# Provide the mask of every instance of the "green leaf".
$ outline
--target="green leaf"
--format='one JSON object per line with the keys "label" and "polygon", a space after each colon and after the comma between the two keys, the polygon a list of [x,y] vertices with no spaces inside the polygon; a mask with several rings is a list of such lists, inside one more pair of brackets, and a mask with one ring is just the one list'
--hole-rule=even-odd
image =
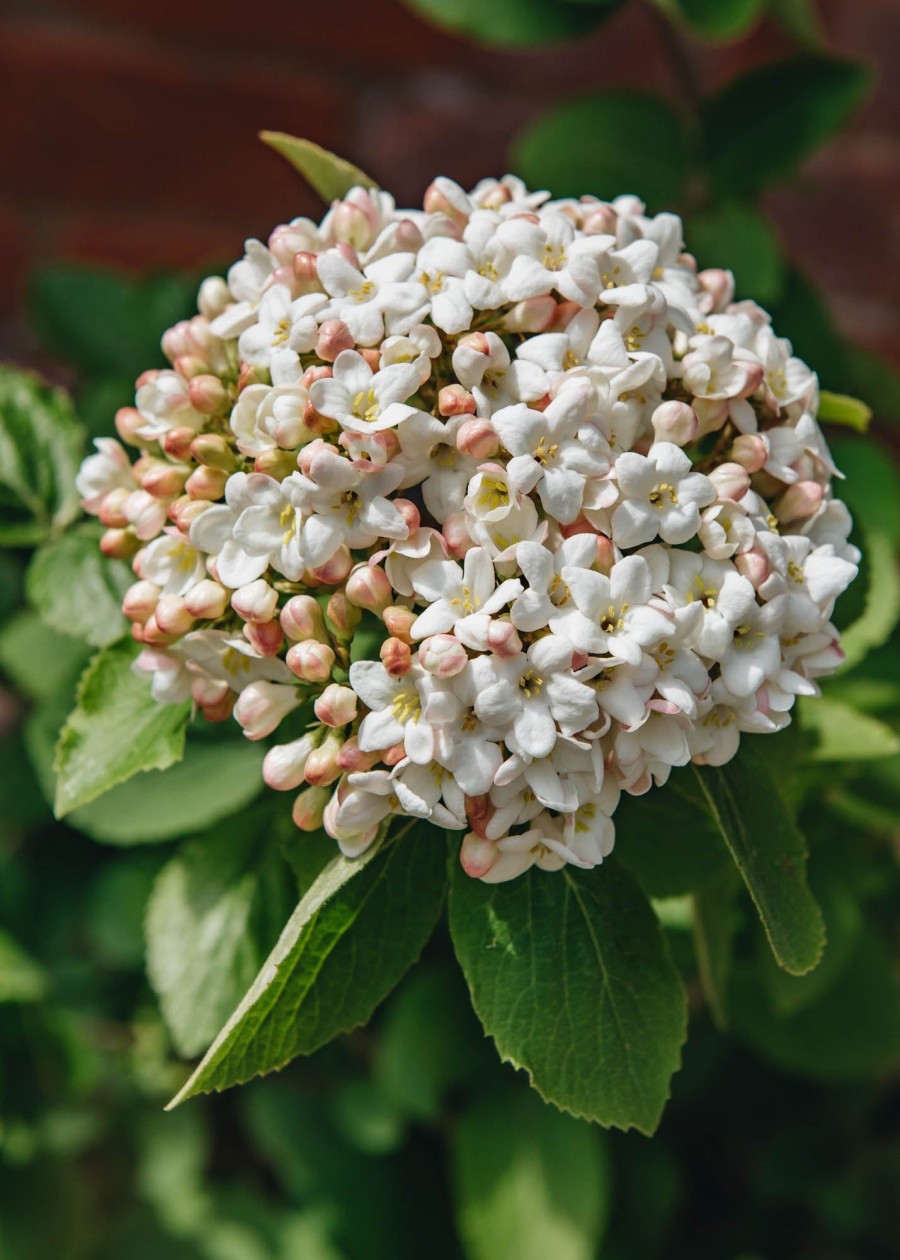
{"label": "green leaf", "polygon": [[58,775],[55,810],[59,818],[88,803],[140,771],[167,768],[183,756],[185,733],[190,707],[188,703],[160,705],[150,695],[150,679],[133,673],[132,666],[139,648],[127,640],[103,649],[92,659],[79,684],[76,706],[63,727],[58,742],[55,767]]}
{"label": "green leaf", "polygon": [[801,1008],[789,1017],[779,1016],[769,1004],[763,984],[752,972],[734,977],[733,1024],[736,1032],[760,1053],[786,1069],[808,1077],[830,1080],[870,1080],[872,1076],[895,1069],[900,1061],[900,993],[889,954],[870,928],[862,927],[851,957],[837,981],[813,1004]]}
{"label": "green leaf", "polygon": [[72,685],[85,666],[89,651],[85,644],[59,634],[44,623],[37,613],[24,609],[7,622],[0,631],[0,667],[12,682],[29,698],[38,701],[54,701]]}
{"label": "green leaf", "polygon": [[671,776],[664,792],[653,792],[637,797],[624,794],[615,813],[617,859],[636,876],[647,895],[656,898],[682,897],[716,880],[730,869],[729,857],[722,845],[718,830],[692,777],[677,770]]}
{"label": "green leaf", "polygon": [[69,398],[64,392],[50,388],[35,376],[0,365],[0,546],[27,546],[40,542],[54,530],[69,524],[78,515],[79,503],[74,483],[82,455],[83,432],[76,420]]}
{"label": "green leaf", "polygon": [[712,815],[755,904],[778,965],[795,975],[805,974],[818,964],[824,947],[824,931],[821,913],[806,884],[806,844],[782,795],[780,787],[758,750],[745,738],[738,757],[721,767],[694,767],[694,771]]}
{"label": "green leaf", "polygon": [[487,44],[518,46],[538,45],[576,38],[590,31],[618,8],[622,0],[503,0],[493,0],[488,4],[475,0],[407,0],[411,8],[436,25]]}
{"label": "green leaf", "polygon": [[299,1054],[308,1054],[338,1035],[366,1022],[374,1010],[418,956],[432,932],[443,904],[446,882],[444,849],[439,831],[423,823],[409,835],[370,850],[359,859],[335,858],[300,902],[260,973],[171,1107],[199,1093],[220,1090],[281,1067]]}
{"label": "green leaf", "polygon": [[690,218],[687,232],[688,246],[695,255],[701,268],[719,267],[731,270],[735,274],[737,297],[751,297],[767,305],[776,303],[781,295],[784,283],[783,256],[781,246],[773,229],[766,217],[753,207],[739,202],[726,202],[714,209]]}
{"label": "green leaf", "polygon": [[121,611],[122,597],[133,580],[131,570],[122,561],[109,560],[99,550],[97,530],[86,525],[47,543],[33,557],[27,576],[27,597],[47,624],[61,633],[82,639],[97,647],[104,647],[121,638],[129,627]]}
{"label": "green leaf", "polygon": [[310,141],[279,132],[263,131],[259,137],[287,160],[306,180],[318,195],[326,202],[343,198],[355,185],[367,188],[377,188],[377,184],[356,166]]}
{"label": "green leaf", "polygon": [[209,834],[188,842],[158,875],[146,910],[147,972],[178,1052],[188,1058],[206,1049],[255,977],[272,943],[256,931],[260,900],[270,893],[261,846],[261,826],[251,818],[241,817]]}
{"label": "green leaf", "polygon": [[732,957],[732,943],[737,924],[737,909],[735,903],[737,880],[734,870],[730,870],[713,883],[695,893],[693,899],[693,925],[694,943],[700,981],[712,1017],[717,1027],[724,1030],[728,1022],[728,987]]}
{"label": "green leaf", "polygon": [[887,642],[900,618],[900,567],[893,544],[884,533],[868,530],[862,522],[863,568],[868,577],[864,611],[841,635],[841,647],[844,653],[843,669],[849,669],[860,663],[874,649],[880,647]]}
{"label": "green leaf", "polygon": [[453,1147],[455,1202],[458,1228],[467,1260],[592,1260],[597,1254],[610,1209],[611,1177],[602,1135],[588,1125],[543,1104],[533,1092],[520,1087],[492,1092],[468,1107],[458,1120]]}
{"label": "green leaf", "polygon": [[48,978],[43,968],[26,953],[17,942],[0,928],[0,1003],[27,1003],[39,1001],[44,997],[48,984]]}
{"label": "green leaf", "polygon": [[734,40],[747,33],[758,23],[768,0],[658,0],[664,10],[682,21],[701,36],[713,40]]}
{"label": "green leaf", "polygon": [[427,967],[423,965],[415,970],[388,1003],[375,1053],[374,1073],[381,1092],[402,1113],[418,1120],[435,1120],[440,1113],[444,1096],[449,1089],[470,1077],[482,1063],[482,1047],[486,1045],[473,1015],[464,983],[456,967]]}
{"label": "green leaf", "polygon": [[788,267],[781,299],[772,311],[773,325],[781,336],[787,337],[792,342],[794,353],[803,359],[816,371],[823,386],[838,389],[851,388],[846,376],[846,346],[835,325],[827,304],[821,292],[796,268]]}
{"label": "green leaf", "polygon": [[803,698],[797,703],[803,731],[811,733],[814,742],[809,755],[813,761],[852,761],[874,759],[892,756],[900,752],[900,738],[887,724],[829,697],[821,698]]}
{"label": "green leaf", "polygon": [[900,422],[900,376],[892,366],[879,356],[863,348],[849,344],[844,347],[846,380],[844,386],[866,399],[877,414],[889,421]]}
{"label": "green leaf", "polygon": [[470,990],[475,1010],[503,1059],[526,1070],[533,1085],[546,1100],[579,1117],[622,1128],[635,1127],[648,1134],[655,1129],[668,1095],[670,1076],[678,1069],[686,1025],[684,996],[679,976],[669,957],[657,918],[635,880],[612,861],[589,873],[568,868],[552,874],[533,869],[507,884],[491,885],[471,879],[457,867],[451,882],[450,923],[454,946]]}
{"label": "green leaf", "polygon": [[265,749],[258,744],[241,739],[209,743],[189,740],[185,746],[183,759],[163,770],[149,770],[106,792],[99,799],[69,814],[69,824],[99,841],[119,845],[149,843],[187,836],[230,816],[250,803],[262,790],[261,770]]}
{"label": "green leaf", "polygon": [[845,394],[839,394],[821,390],[818,414],[819,421],[843,425],[859,432],[867,432],[872,416],[871,408],[861,400]]}
{"label": "green leaf", "polygon": [[769,0],[769,8],[776,22],[790,35],[800,43],[812,49],[817,49],[825,43],[825,36],[816,7],[816,0]]}
{"label": "green leaf", "polygon": [[548,188],[557,196],[580,196],[588,194],[609,198],[625,193],[634,193],[660,209],[679,201],[686,173],[687,161],[685,142],[678,117],[670,107],[656,97],[630,91],[581,97],[560,105],[523,133],[513,145],[511,164],[532,187]]}
{"label": "green leaf", "polygon": [[884,534],[891,545],[900,546],[900,478],[890,454],[880,443],[872,439],[863,440],[845,435],[835,435],[829,444],[835,459],[846,479],[839,486],[840,497],[847,503],[856,521],[869,531]]}
{"label": "green leaf", "polygon": [[798,165],[841,129],[863,99],[872,78],[867,68],[858,63],[805,53],[783,62],[767,64],[731,81],[722,90],[704,102],[702,109],[708,167],[713,184],[725,196],[752,195],[794,173]]}

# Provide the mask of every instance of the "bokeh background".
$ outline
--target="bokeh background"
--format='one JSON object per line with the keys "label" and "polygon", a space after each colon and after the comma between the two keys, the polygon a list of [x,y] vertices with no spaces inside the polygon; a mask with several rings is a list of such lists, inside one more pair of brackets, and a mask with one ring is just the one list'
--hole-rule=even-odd
{"label": "bokeh background", "polygon": [[[25,316],[26,286],[36,264],[60,259],[122,266],[140,274],[155,266],[192,268],[237,257],[244,236],[267,233],[274,223],[317,210],[317,202],[283,161],[260,145],[256,133],[266,127],[305,136],[358,162],[404,203],[414,204],[437,171],[470,186],[485,174],[503,174],[512,138],[556,102],[581,91],[630,87],[679,98],[681,79],[664,23],[650,5],[631,0],[587,39],[524,51],[480,46],[429,25],[397,0],[260,0],[249,9],[230,0],[56,0],[6,0],[0,18],[0,272],[13,290],[0,313],[0,351],[8,358],[37,353]],[[823,287],[842,332],[900,364],[900,74],[900,5],[894,0],[823,0],[817,6],[830,48],[873,65],[878,82],[850,126],[802,170],[802,178],[765,196],[791,258]],[[686,35],[683,40],[701,92],[714,91],[738,73],[796,50],[796,44],[771,17],[739,41],[718,45]]]}

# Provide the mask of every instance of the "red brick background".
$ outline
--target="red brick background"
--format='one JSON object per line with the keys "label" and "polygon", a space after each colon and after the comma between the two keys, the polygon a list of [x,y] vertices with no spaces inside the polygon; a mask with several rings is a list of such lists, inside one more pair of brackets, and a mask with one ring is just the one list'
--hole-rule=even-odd
{"label": "red brick background", "polygon": [[[267,127],[305,135],[358,161],[403,201],[416,200],[438,170],[465,183],[506,170],[506,147],[521,127],[563,96],[590,88],[622,86],[677,92],[671,57],[649,6],[632,0],[588,41],[525,53],[483,49],[429,28],[396,0],[258,0],[252,5],[215,0],[7,0],[0,23],[0,268],[5,295],[0,314],[0,354],[27,359],[32,347],[22,308],[27,276],[37,262],[65,259],[118,265],[139,271],[155,266],[192,266],[238,255],[243,238],[317,206],[281,159],[257,143],[256,132]],[[900,173],[900,2],[896,0],[821,0],[830,47],[873,64],[880,75],[875,94],[846,134],[809,164],[793,187],[772,193],[768,202],[793,257],[821,282],[845,331],[900,364]],[[710,90],[739,70],[790,51],[789,42],[767,23],[749,39],[728,47],[687,46],[702,90]]]}

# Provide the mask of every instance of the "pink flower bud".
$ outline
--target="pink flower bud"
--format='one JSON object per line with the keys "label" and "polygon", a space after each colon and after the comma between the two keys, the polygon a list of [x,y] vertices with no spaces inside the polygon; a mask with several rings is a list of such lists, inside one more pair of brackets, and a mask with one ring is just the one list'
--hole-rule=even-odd
{"label": "pink flower bud", "polygon": [[513,306],[504,320],[504,330],[515,333],[540,333],[546,331],[554,321],[556,314],[556,302],[550,295],[528,298]]}
{"label": "pink flower bud", "polygon": [[290,598],[281,610],[279,620],[287,638],[293,642],[301,642],[307,640],[315,640],[321,643],[326,643],[328,639],[324,618],[320,604],[310,595],[298,595]]}
{"label": "pink flower bud", "polygon": [[393,677],[399,677],[409,672],[412,664],[412,654],[410,646],[399,639],[392,637],[384,641],[381,646],[379,652],[380,659],[386,670]]}
{"label": "pink flower bud", "polygon": [[348,327],[342,320],[332,319],[324,322],[320,325],[318,340],[316,346],[316,355],[327,362],[332,363],[342,351],[352,349],[355,345],[355,340]]}
{"label": "pink flower bud", "polygon": [[228,605],[228,592],[221,584],[210,579],[204,579],[192,588],[186,595],[184,600],[186,609],[197,619],[215,620],[223,615]]}
{"label": "pink flower bud", "polygon": [[208,367],[205,359],[195,354],[188,354],[177,357],[173,364],[174,370],[187,381],[198,375],[205,373]]}
{"label": "pink flower bud", "polygon": [[347,580],[346,589],[347,599],[356,607],[380,614],[392,603],[394,596],[393,588],[383,569],[377,565],[361,565],[352,572]]}
{"label": "pink flower bud", "polygon": [[401,742],[381,752],[381,759],[384,764],[389,767],[393,767],[407,756],[404,744]]}
{"label": "pink flower bud", "polygon": [[344,727],[353,721],[357,715],[358,697],[351,688],[331,682],[317,698],[314,704],[314,711],[319,720],[331,728]]}
{"label": "pink flower bud", "polygon": [[322,290],[318,277],[316,254],[303,250],[294,255],[292,262],[292,267],[296,288],[299,294],[307,294]]}
{"label": "pink flower bud", "polygon": [[157,625],[164,634],[180,637],[188,632],[191,628],[195,619],[188,610],[182,597],[170,594],[162,594],[159,599],[154,614]]}
{"label": "pink flower bud", "polygon": [[581,227],[585,235],[616,235],[618,215],[615,209],[610,205],[602,203],[588,206],[584,209]]}
{"label": "pink flower bud", "polygon": [[260,578],[235,590],[231,599],[231,606],[244,621],[267,622],[274,618],[279,595],[264,579]]}
{"label": "pink flower bud", "polygon": [[486,335],[482,332],[473,332],[462,336],[459,340],[458,345],[469,349],[473,352],[489,358],[491,354],[491,344]]}
{"label": "pink flower bud", "polygon": [[768,445],[764,437],[759,434],[739,434],[735,439],[729,452],[729,458],[744,468],[751,474],[758,472],[763,468],[768,458]]}
{"label": "pink flower bud", "polygon": [[282,481],[296,470],[297,466],[294,455],[289,451],[273,448],[260,452],[254,459],[254,471],[269,476],[278,481]]}
{"label": "pink flower bud", "polygon": [[667,401],[658,406],[654,411],[651,418],[656,440],[670,442],[681,447],[695,440],[699,430],[699,420],[693,409],[684,402],[674,401]]}
{"label": "pink flower bud", "polygon": [[459,559],[475,545],[468,531],[467,520],[464,512],[450,514],[446,519],[443,526],[442,532],[449,555],[454,558]]}
{"label": "pink flower bud", "polygon": [[248,685],[240,694],[234,708],[234,714],[246,737],[252,740],[264,738],[273,732],[284,718],[300,704],[300,698],[295,686],[262,681],[256,681]]}
{"label": "pink flower bud", "polygon": [[359,749],[357,737],[353,736],[344,742],[338,755],[338,766],[344,772],[361,772],[369,770],[378,763],[381,758],[381,751],[371,752],[363,752]]}
{"label": "pink flower bud", "polygon": [[185,462],[189,460],[191,445],[196,436],[196,431],[187,426],[178,426],[167,431],[163,436],[160,443],[163,450],[169,458],[178,462]]}
{"label": "pink flower bud", "polygon": [[200,466],[188,477],[184,487],[189,496],[193,499],[215,502],[223,497],[228,475],[226,471],[206,466]]}
{"label": "pink flower bud", "polygon": [[231,690],[227,682],[204,675],[199,675],[194,678],[191,685],[191,695],[195,702],[203,709],[214,708],[221,704],[229,694]]}
{"label": "pink flower bud", "polygon": [[207,433],[197,436],[191,445],[191,455],[199,464],[230,473],[237,468],[237,459],[228,441],[220,434]]}
{"label": "pink flower bud", "polygon": [[616,561],[615,548],[610,537],[598,533],[597,540],[597,558],[594,568],[608,576]]}
{"label": "pink flower bud", "polygon": [[494,807],[486,794],[474,797],[466,796],[465,801],[466,815],[474,831],[478,836],[483,838],[487,825],[495,812]]}
{"label": "pink flower bud", "polygon": [[312,751],[307,760],[304,773],[305,780],[310,786],[317,787],[329,786],[339,778],[341,773],[338,763],[338,758],[343,742],[342,738],[333,731],[329,731],[323,743]]}
{"label": "pink flower bud", "polygon": [[265,756],[262,772],[265,783],[274,790],[281,791],[295,790],[304,781],[305,769],[308,758],[315,748],[315,741],[313,735],[307,734],[294,741],[272,747]]}
{"label": "pink flower bud", "polygon": [[[164,632],[157,624],[154,612],[144,624],[140,641],[156,646],[166,646],[174,642],[178,636]],[[137,630],[137,625],[132,628]]]}
{"label": "pink flower bud", "polygon": [[499,440],[491,421],[486,418],[477,418],[463,422],[457,433],[457,447],[459,451],[481,461],[489,459],[496,455],[500,448]]}
{"label": "pink flower bud", "polygon": [[265,370],[245,363],[241,365],[237,386],[237,393],[239,394],[247,387],[264,382]]}
{"label": "pink flower bud", "polygon": [[98,518],[103,525],[109,528],[125,528],[130,522],[126,509],[133,492],[124,487],[118,487],[106,493],[96,512]]}
{"label": "pink flower bud", "polygon": [[489,840],[483,839],[474,833],[468,833],[463,840],[460,851],[460,863],[466,874],[473,878],[481,878],[488,873],[497,861],[498,851],[495,844]]}
{"label": "pink flower bud", "polygon": [[208,277],[201,283],[198,295],[198,309],[210,321],[223,312],[232,300],[227,284],[222,277]]}
{"label": "pink flower bud", "polygon": [[360,206],[346,200],[336,204],[331,215],[331,230],[336,240],[348,243],[356,250],[365,250],[373,239],[373,225]]}
{"label": "pink flower bud", "polygon": [[824,495],[823,487],[815,481],[800,481],[789,487],[773,506],[780,521],[789,521],[805,518],[812,515],[820,506]]}
{"label": "pink flower bud", "polygon": [[757,589],[768,578],[770,571],[770,565],[767,555],[759,548],[753,548],[734,557],[734,563],[739,573],[743,576]]}
{"label": "pink flower bud", "polygon": [[743,369],[746,375],[746,380],[743,388],[740,392],[739,397],[744,398],[750,397],[759,389],[763,382],[765,373],[763,365],[757,361],[743,360],[735,357],[735,364]]}
{"label": "pink flower bud", "polygon": [[204,719],[208,722],[213,723],[224,722],[231,718],[236,702],[236,695],[229,688],[217,703],[210,705],[202,705],[201,709]]}
{"label": "pink flower bud", "polygon": [[457,228],[463,228],[468,221],[470,212],[469,200],[457,185],[445,177],[438,177],[426,190],[423,200],[423,207],[428,214],[444,214]]}
{"label": "pink flower bud", "polygon": [[326,563],[311,571],[316,581],[326,585],[338,585],[346,580],[353,567],[353,559],[348,547],[341,545]]}
{"label": "pink flower bud", "polygon": [[128,621],[144,623],[154,613],[160,594],[160,588],[149,581],[141,580],[129,587],[123,598],[122,610]]}
{"label": "pink flower bud", "polygon": [[[190,526],[202,513],[212,506],[211,501],[202,499],[194,500],[184,496],[170,504],[168,512],[169,518],[186,536],[189,531]],[[145,536],[138,531],[141,537]]]}
{"label": "pink flower bud", "polygon": [[441,388],[438,395],[438,410],[440,415],[446,417],[464,414],[474,414],[477,406],[474,396],[462,386],[458,384],[451,384]]}
{"label": "pink flower bud", "polygon": [[124,529],[108,529],[101,537],[99,545],[102,553],[109,558],[120,559],[127,559],[133,556],[139,549],[140,545],[139,541],[131,531]]}
{"label": "pink flower bud", "polygon": [[515,628],[510,622],[492,619],[488,625],[487,642],[489,649],[502,659],[510,659],[518,655],[522,649],[522,642]]}
{"label": "pink flower bud", "polygon": [[264,657],[273,657],[278,655],[284,643],[284,635],[278,620],[271,620],[267,622],[247,622],[243,627],[243,635],[259,654]]}
{"label": "pink flower bud", "polygon": [[218,377],[207,373],[194,376],[191,380],[188,389],[188,395],[191,405],[201,414],[207,416],[225,415],[230,408],[230,398],[227,389]]}
{"label": "pink flower bud", "polygon": [[410,609],[401,605],[393,605],[386,608],[382,615],[384,623],[390,635],[399,639],[406,644],[411,644],[410,630],[416,618],[416,614]]}
{"label": "pink flower bud", "polygon": [[702,437],[711,432],[720,430],[728,417],[729,407],[728,400],[715,400],[695,398],[693,402],[693,409],[697,417],[699,426],[697,436]]}
{"label": "pink flower bud", "polygon": [[332,793],[327,788],[317,787],[309,787],[298,795],[293,805],[292,816],[294,823],[301,831],[308,832],[316,831],[321,828],[325,809]]}
{"label": "pink flower bud", "polygon": [[712,470],[708,475],[716,491],[719,500],[726,500],[738,501],[745,495],[750,486],[750,478],[748,472],[741,464],[732,462],[725,462]]}
{"label": "pink flower bud", "polygon": [[361,266],[359,257],[356,250],[347,242],[338,241],[334,247],[337,253],[349,263],[353,267],[359,270]]}
{"label": "pink flower bud", "polygon": [[702,289],[711,296],[713,305],[712,309],[718,311],[722,310],[733,300],[734,292],[734,278],[732,272],[721,269],[706,269],[698,273],[698,280]]}
{"label": "pink flower bud", "polygon": [[186,467],[167,463],[160,461],[156,461],[146,469],[141,478],[141,488],[153,497],[161,499],[169,499],[181,494],[185,487],[188,477],[189,471]]}
{"label": "pink flower bud", "polygon": [[350,603],[344,591],[336,591],[329,597],[326,607],[326,623],[336,637],[344,642],[349,641],[360,622],[362,615],[361,610]]}
{"label": "pink flower bud", "polygon": [[395,224],[395,243],[398,251],[416,253],[423,247],[424,241],[421,231],[411,219],[403,219]]}
{"label": "pink flower bud", "polygon": [[315,241],[308,231],[300,224],[280,224],[273,229],[269,236],[267,243],[268,248],[278,261],[281,266],[290,266],[295,255],[300,252],[314,247]]}
{"label": "pink flower bud", "polygon": [[421,516],[418,507],[410,500],[402,498],[393,499],[393,505],[400,513],[409,531],[410,535],[414,534],[419,528],[421,524]]}
{"label": "pink flower bud", "polygon": [[447,634],[438,634],[425,639],[420,645],[418,655],[419,664],[429,673],[439,678],[444,679],[456,676],[466,667],[469,658],[464,647],[454,636]]}
{"label": "pink flower bud", "polygon": [[336,659],[335,651],[330,646],[315,639],[309,639],[294,644],[287,652],[286,663],[293,674],[303,682],[323,682],[330,678]]}
{"label": "pink flower bud", "polygon": [[115,425],[117,433],[123,442],[135,446],[141,445],[142,439],[137,435],[137,430],[144,427],[145,421],[135,407],[123,407],[118,410],[115,417]]}

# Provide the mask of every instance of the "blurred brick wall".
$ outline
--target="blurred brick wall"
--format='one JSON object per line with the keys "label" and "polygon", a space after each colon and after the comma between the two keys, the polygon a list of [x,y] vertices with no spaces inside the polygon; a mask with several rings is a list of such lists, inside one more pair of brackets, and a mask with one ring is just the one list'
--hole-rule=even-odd
{"label": "blurred brick wall", "polygon": [[[266,127],[305,135],[360,162],[404,201],[416,200],[438,170],[468,185],[485,173],[503,173],[508,142],[523,125],[567,94],[596,87],[637,86],[676,94],[671,60],[653,14],[633,0],[589,41],[525,53],[481,49],[427,27],[396,0],[258,0],[253,6],[224,0],[6,0],[0,16],[0,271],[4,293],[0,321],[0,355],[27,357],[31,347],[22,308],[27,275],[38,261],[76,259],[143,270],[153,266],[191,266],[238,255],[244,236],[265,233],[278,221],[318,208],[282,160],[257,143],[256,132]],[[823,6],[831,47],[880,68],[878,91],[847,134],[810,164],[795,187],[772,194],[769,202],[792,255],[822,282],[846,331],[900,363],[900,79],[894,66],[900,49],[900,0],[825,0]],[[766,25],[736,47],[689,47],[702,88],[707,91],[740,69],[790,51],[786,39]]]}

